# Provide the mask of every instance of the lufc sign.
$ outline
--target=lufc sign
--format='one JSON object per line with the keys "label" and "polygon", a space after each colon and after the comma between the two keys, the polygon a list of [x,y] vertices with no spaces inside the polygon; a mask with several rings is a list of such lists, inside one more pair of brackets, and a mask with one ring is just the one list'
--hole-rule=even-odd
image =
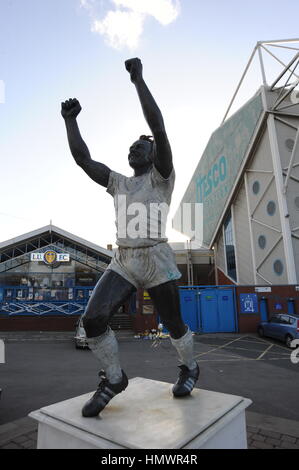
{"label": "lufc sign", "polygon": [[48,265],[52,265],[58,262],[69,262],[70,260],[70,255],[67,253],[58,253],[52,250],[49,250],[43,253],[31,253],[30,261],[35,261],[44,262]]}

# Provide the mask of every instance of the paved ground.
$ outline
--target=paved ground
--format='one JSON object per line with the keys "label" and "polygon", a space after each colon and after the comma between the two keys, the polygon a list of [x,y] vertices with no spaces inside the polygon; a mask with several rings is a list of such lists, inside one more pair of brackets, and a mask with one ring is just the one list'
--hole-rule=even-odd
{"label": "paved ground", "polygon": [[[290,360],[291,351],[279,342],[259,338],[254,335],[223,334],[195,335],[195,352],[201,368],[200,388],[249,397],[253,402],[247,412],[248,448],[299,448],[299,412],[297,391],[299,384],[299,364],[292,364]],[[29,412],[39,408],[95,389],[97,382],[96,374],[97,364],[90,351],[75,350],[70,333],[1,333],[0,337],[5,339],[6,349],[6,363],[0,366],[3,392],[0,404],[0,448],[26,449],[36,447],[37,424],[27,416]],[[177,372],[176,368],[177,360],[176,353],[168,340],[162,340],[156,348],[150,340],[134,339],[132,333],[118,333],[123,368],[124,367],[130,379],[137,376],[170,382],[176,381]]]}

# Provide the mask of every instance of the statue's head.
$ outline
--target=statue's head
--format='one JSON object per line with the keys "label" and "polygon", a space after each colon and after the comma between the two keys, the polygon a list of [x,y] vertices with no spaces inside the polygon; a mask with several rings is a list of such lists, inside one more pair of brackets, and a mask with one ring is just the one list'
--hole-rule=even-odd
{"label": "statue's head", "polygon": [[129,150],[128,161],[129,159],[129,165],[135,170],[143,168],[147,169],[151,167],[153,162],[153,141],[152,137],[143,135],[137,141],[132,144]]}

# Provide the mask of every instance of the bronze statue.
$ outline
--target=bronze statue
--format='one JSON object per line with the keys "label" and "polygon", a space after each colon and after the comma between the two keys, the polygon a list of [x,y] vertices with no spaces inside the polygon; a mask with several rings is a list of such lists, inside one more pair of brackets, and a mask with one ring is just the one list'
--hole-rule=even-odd
{"label": "bronze statue", "polygon": [[[160,219],[159,208],[163,205],[169,207],[175,179],[171,149],[167,136],[162,115],[143,78],[143,68],[140,59],[136,58],[125,61],[125,66],[137,91],[144,115],[154,138],[143,135],[129,148],[128,163],[134,171],[134,177],[127,177],[113,171],[105,165],[93,160],[86,145],[81,136],[76,119],[81,110],[80,102],[76,99],[70,99],[62,103],[62,115],[65,121],[70,149],[77,164],[96,182],[105,187],[114,200],[117,223],[117,249],[109,266],[96,285],[90,298],[83,317],[83,322],[90,348],[99,360],[102,367],[100,374],[101,381],[95,394],[83,407],[82,414],[86,417],[97,416],[114,396],[127,388],[129,379],[121,368],[118,355],[118,344],[109,324],[112,316],[139,287],[148,291],[162,322],[169,331],[171,342],[177,350],[182,363],[179,377],[173,388],[173,396],[178,397],[189,395],[199,377],[199,368],[193,356],[193,340],[192,333],[182,320],[180,309],[179,293],[176,281],[181,275],[177,268],[174,255],[164,234],[166,220],[162,223]],[[130,218],[138,207],[141,215],[138,221],[138,231]]]}

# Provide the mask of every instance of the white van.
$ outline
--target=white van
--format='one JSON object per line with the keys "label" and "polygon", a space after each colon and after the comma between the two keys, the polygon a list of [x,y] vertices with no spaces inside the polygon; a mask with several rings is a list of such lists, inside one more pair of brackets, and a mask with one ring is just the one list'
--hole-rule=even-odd
{"label": "white van", "polygon": [[75,347],[78,349],[83,349],[88,348],[88,346],[86,334],[83,324],[82,316],[81,316],[77,323],[76,327],[75,338],[74,336],[75,342]]}

